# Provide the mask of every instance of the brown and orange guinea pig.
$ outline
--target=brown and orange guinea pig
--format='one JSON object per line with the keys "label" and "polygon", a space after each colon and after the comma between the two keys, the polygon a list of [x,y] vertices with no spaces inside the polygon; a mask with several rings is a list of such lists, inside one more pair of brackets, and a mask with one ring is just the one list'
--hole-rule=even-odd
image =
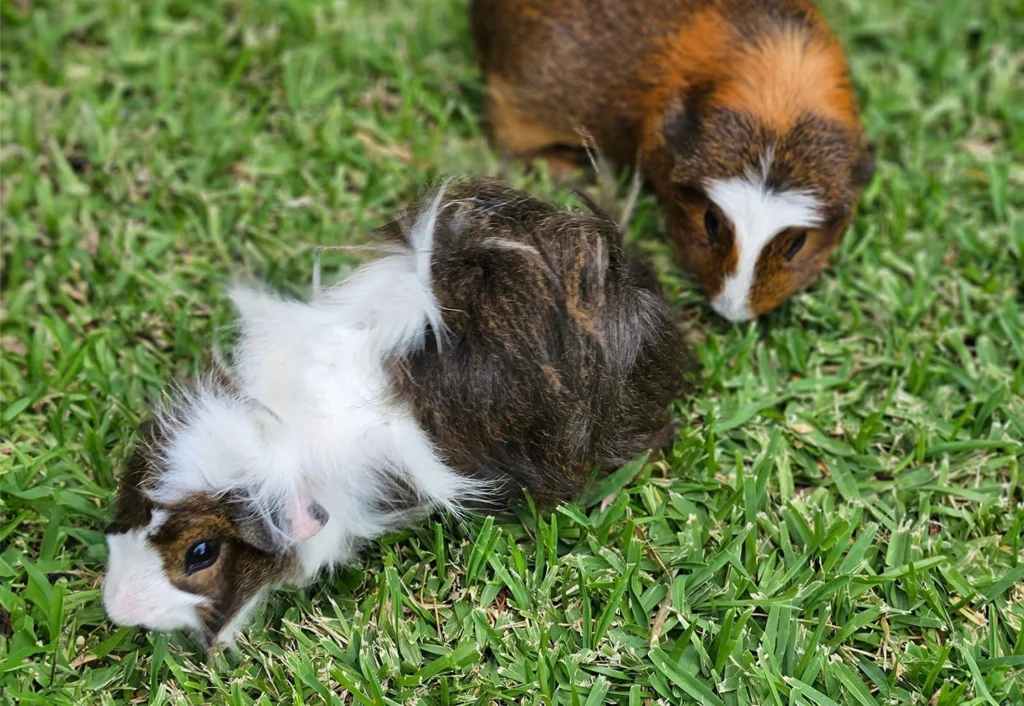
{"label": "brown and orange guinea pig", "polygon": [[564,154],[563,147],[581,145],[581,133],[592,137],[598,150],[621,165],[638,162],[666,206],[670,231],[684,265],[694,273],[715,310],[732,322],[764,315],[814,279],[826,266],[854,214],[858,196],[874,172],[843,50],[811,0],[472,0],[471,23],[486,85],[491,135],[502,148],[524,159]]}
{"label": "brown and orange guinea pig", "polygon": [[306,581],[322,570],[351,560],[360,545],[433,510],[501,510],[528,490],[537,501],[551,504],[577,493],[595,469],[607,469],[672,439],[670,405],[694,379],[694,360],[651,271],[624,249],[618,227],[601,214],[564,210],[493,181],[471,180],[449,186],[409,209],[380,233],[390,252],[304,302],[249,288],[231,292],[240,316],[241,335],[229,370],[211,376],[178,397],[146,426],[121,486],[107,538],[109,561],[103,589],[105,607],[113,622],[159,630],[189,629],[211,642],[230,642],[262,595],[275,585]]}

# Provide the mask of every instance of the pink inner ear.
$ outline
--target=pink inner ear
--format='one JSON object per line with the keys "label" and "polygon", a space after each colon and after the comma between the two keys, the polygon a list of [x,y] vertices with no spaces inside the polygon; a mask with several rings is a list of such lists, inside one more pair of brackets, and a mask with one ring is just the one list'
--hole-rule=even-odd
{"label": "pink inner ear", "polygon": [[306,491],[301,491],[290,500],[286,508],[286,516],[290,524],[290,537],[296,543],[310,539],[322,530],[325,522],[310,509],[314,502]]}

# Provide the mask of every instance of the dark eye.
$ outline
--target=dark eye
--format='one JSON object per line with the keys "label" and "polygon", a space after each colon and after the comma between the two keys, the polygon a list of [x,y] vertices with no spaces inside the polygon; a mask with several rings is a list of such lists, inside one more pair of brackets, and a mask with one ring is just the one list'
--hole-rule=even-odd
{"label": "dark eye", "polygon": [[709,204],[705,211],[704,220],[704,225],[710,245],[718,241],[719,219],[716,208]]}
{"label": "dark eye", "polygon": [[208,568],[214,564],[219,556],[220,546],[220,539],[204,539],[192,545],[185,555],[185,573],[190,574]]}
{"label": "dark eye", "polygon": [[792,239],[786,250],[785,255],[786,259],[790,261],[797,255],[804,245],[806,241],[807,235],[806,230]]}

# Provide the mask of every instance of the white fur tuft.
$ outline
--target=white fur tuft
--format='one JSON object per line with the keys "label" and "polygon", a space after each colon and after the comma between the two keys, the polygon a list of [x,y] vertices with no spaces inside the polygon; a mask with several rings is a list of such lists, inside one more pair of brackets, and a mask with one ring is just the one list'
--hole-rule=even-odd
{"label": "white fur tuft", "polygon": [[481,243],[486,246],[502,250],[522,252],[540,258],[540,254],[536,247],[515,241],[496,237],[489,237],[482,240]]}
{"label": "white fur tuft", "polygon": [[779,232],[791,227],[813,227],[821,223],[820,200],[811,192],[794,190],[775,192],[766,185],[767,174],[770,169],[773,153],[770,149],[762,158],[760,173],[749,172],[744,177],[710,181],[705,187],[709,198],[714,201],[733,225],[738,256],[737,270],[726,278],[722,289],[712,302],[712,307],[722,316],[732,321],[744,321],[753,317],[749,299],[755,276],[756,265],[763,249]]}

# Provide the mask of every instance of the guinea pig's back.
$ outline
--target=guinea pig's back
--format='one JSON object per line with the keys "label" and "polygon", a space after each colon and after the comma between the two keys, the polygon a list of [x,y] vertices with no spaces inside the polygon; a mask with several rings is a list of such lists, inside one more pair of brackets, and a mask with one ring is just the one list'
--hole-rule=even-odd
{"label": "guinea pig's back", "polygon": [[470,476],[507,481],[506,492],[515,495],[523,487],[543,503],[558,500],[577,491],[596,467],[610,467],[660,443],[670,420],[668,403],[681,393],[691,359],[652,274],[624,252],[616,224],[601,215],[563,210],[493,181],[474,180],[455,185],[446,192],[434,233],[432,287],[443,312],[445,332],[430,331],[423,349],[403,357],[395,366],[396,391],[410,403],[419,422],[455,469]]}
{"label": "guinea pig's back", "polygon": [[663,46],[678,32],[681,21],[709,0],[656,0],[644,2],[622,2],[618,0],[474,0],[469,13],[477,55],[485,76],[492,111],[514,111],[533,123],[573,134],[580,128],[590,133],[606,156],[623,163],[632,163],[644,116],[646,92],[660,79],[652,74],[648,55]]}

